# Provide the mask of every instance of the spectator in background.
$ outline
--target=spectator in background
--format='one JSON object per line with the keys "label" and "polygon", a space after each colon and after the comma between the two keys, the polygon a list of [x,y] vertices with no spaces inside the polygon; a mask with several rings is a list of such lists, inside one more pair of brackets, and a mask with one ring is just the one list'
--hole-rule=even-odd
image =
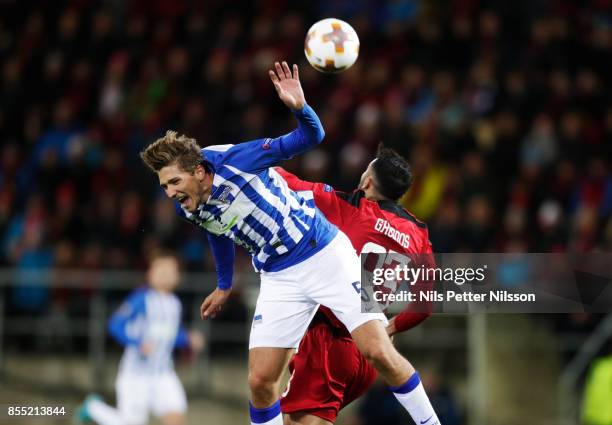
{"label": "spectator in background", "polygon": [[[414,187],[401,201],[421,219],[430,222],[430,238],[437,252],[486,251],[579,252],[612,251],[612,109],[610,89],[612,34],[609,3],[594,1],[495,2],[425,2],[421,0],[304,2],[227,2],[153,2],[132,0],[99,4],[95,2],[0,2],[0,264],[15,269],[9,308],[20,314],[47,314],[50,305],[86,316],[88,304],[81,301],[98,286],[100,269],[134,268],[144,264],[148,253],[165,244],[177,249],[189,270],[214,270],[203,240],[178,223],[169,203],[160,201],[151,180],[138,161],[137,152],[171,126],[208,144],[221,144],[290,129],[284,110],[265,100],[272,95],[263,71],[278,56],[293,62],[303,61],[303,37],[310,24],[325,16],[341,16],[355,26],[362,43],[359,61],[349,70],[337,76],[321,75],[309,66],[301,67],[303,82],[319,111],[327,134],[323,149],[293,161],[291,166],[314,179],[348,191],[356,185],[366,161],[381,140],[408,158],[414,168]],[[75,302],[34,284],[45,280],[43,272],[56,268],[81,268],[92,272]],[[238,256],[237,271],[251,269],[248,255]],[[386,403],[374,391],[369,406]],[[382,423],[381,415],[363,423]],[[452,425],[452,417],[441,417],[443,423]]]}
{"label": "spectator in background", "polygon": [[[566,221],[573,222],[585,203],[599,211],[592,230],[570,245],[571,234],[555,236],[555,246],[591,248],[602,243],[603,227],[612,207],[609,158],[612,116],[605,78],[608,65],[597,59],[610,48],[611,31],[598,2],[587,2],[578,9],[580,24],[567,20],[562,8],[525,8],[531,15],[518,17],[502,6],[458,6],[449,19],[438,18],[439,6],[416,1],[375,4],[330,4],[323,9],[352,18],[364,45],[358,63],[335,79],[304,67],[304,81],[320,109],[329,136],[323,152],[329,164],[317,166],[317,158],[305,158],[295,165],[341,188],[354,187],[363,160],[381,139],[407,156],[416,167],[414,189],[403,201],[423,219],[436,218],[444,197],[445,212],[458,211],[458,219],[445,222],[443,228],[453,240],[445,246],[469,249],[488,247],[502,238],[500,230],[507,210],[520,208],[526,216],[524,228],[535,232],[527,242],[528,250],[542,247],[537,241],[550,237],[550,228],[539,226],[536,211],[551,191]],[[23,211],[29,197],[37,191],[47,197],[49,220],[55,225],[47,240],[51,247],[62,239],[54,215],[66,216],[66,181],[71,181],[76,195],[72,213],[81,219],[86,230],[67,236],[79,249],[94,239],[116,253],[126,239],[125,267],[140,263],[152,222],[146,221],[154,192],[138,200],[125,194],[135,188],[122,187],[125,180],[146,183],[146,177],[136,169],[135,153],[168,126],[174,125],[209,142],[230,142],[288,126],[279,110],[254,101],[269,96],[257,70],[269,65],[269,58],[282,54],[289,60],[301,56],[301,36],[320,11],[311,5],[277,4],[274,18],[247,5],[237,9],[219,2],[206,7],[181,3],[175,8],[143,7],[141,2],[131,0],[117,10],[75,3],[57,8],[42,4],[33,9],[14,3],[3,6],[9,23],[4,32],[0,119],[0,137],[12,147],[4,148],[0,184],[1,193],[20,193],[3,213],[4,226]],[[121,236],[94,230],[96,216],[105,216],[105,224],[121,223]],[[113,192],[111,204],[135,203],[136,207],[117,205],[112,221],[97,194]],[[432,239],[444,239],[433,226]],[[8,263],[11,258],[5,250],[0,256]],[[158,242],[167,235],[153,231]],[[65,201],[56,206],[56,193]],[[132,231],[142,225],[145,232]]]}
{"label": "spectator in background", "polygon": [[15,266],[15,281],[18,285],[13,287],[11,293],[11,308],[22,315],[39,315],[45,312],[49,306],[49,292],[48,283],[49,271],[53,263],[53,257],[44,240],[48,223],[46,214],[41,198],[30,198],[26,212],[23,216],[14,218],[8,229],[5,243],[11,259]]}
{"label": "spectator in background", "polygon": [[612,398],[612,354],[596,359],[592,364],[589,370],[583,395],[581,419],[583,425],[612,425],[612,404],[609,402]]}

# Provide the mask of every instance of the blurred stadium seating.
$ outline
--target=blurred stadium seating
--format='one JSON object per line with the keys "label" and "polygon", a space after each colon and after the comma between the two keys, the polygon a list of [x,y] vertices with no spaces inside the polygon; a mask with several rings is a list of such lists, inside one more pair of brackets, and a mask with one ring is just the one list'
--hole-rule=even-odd
{"label": "blurred stadium seating", "polygon": [[[584,252],[612,250],[612,98],[610,79],[612,72],[612,3],[608,0],[495,0],[296,1],[266,0],[251,2],[164,0],[27,2],[6,0],[0,2],[0,250],[3,338],[0,360],[8,364],[24,355],[72,355],[85,360],[85,345],[87,333],[46,339],[33,330],[9,332],[23,319],[38,318],[49,324],[91,319],[93,300],[103,287],[103,308],[113,308],[128,286],[85,281],[80,285],[63,285],[63,271],[82,270],[95,274],[123,270],[141,270],[150,251],[162,245],[178,251],[188,272],[210,272],[214,270],[204,237],[178,221],[173,208],[137,155],[142,148],[171,127],[196,138],[202,145],[230,143],[289,131],[293,119],[278,100],[265,72],[277,58],[298,63],[307,99],[319,114],[328,134],[321,148],[285,165],[307,179],[325,181],[340,190],[352,190],[381,140],[409,158],[414,171],[414,186],[401,202],[429,225],[435,252]],[[476,354],[467,348],[488,343],[489,379],[505,380],[541,372],[541,390],[556,398],[556,378],[602,319],[591,315],[499,317],[483,325],[466,318],[437,317],[398,341],[409,355],[431,367],[430,383],[437,406],[448,406],[447,425],[484,423],[465,414],[478,406],[478,394],[466,394]],[[331,15],[351,22],[361,38],[360,58],[351,70],[336,76],[318,74],[305,62],[302,50],[304,33],[314,21]],[[242,254],[237,267],[246,276],[223,320],[248,326],[250,259]],[[513,423],[528,413],[540,423],[556,423],[557,410],[541,413],[519,396],[501,409],[494,424]],[[225,359],[244,369],[245,340],[212,344],[211,360]],[[519,350],[495,339],[495,331],[508,332],[514,325],[525,332],[515,332],[516,342],[529,345],[535,334],[545,349]],[[513,370],[503,353],[550,366],[550,370]],[[368,423],[368,406],[379,405],[375,392],[346,423]],[[209,277],[200,294],[185,290],[184,299],[190,307],[214,284]],[[221,397],[213,387],[197,396]],[[31,286],[20,275],[37,271]],[[229,401],[230,410],[247,411]],[[502,398],[491,389],[491,401]],[[556,400],[537,401],[555,407]]]}

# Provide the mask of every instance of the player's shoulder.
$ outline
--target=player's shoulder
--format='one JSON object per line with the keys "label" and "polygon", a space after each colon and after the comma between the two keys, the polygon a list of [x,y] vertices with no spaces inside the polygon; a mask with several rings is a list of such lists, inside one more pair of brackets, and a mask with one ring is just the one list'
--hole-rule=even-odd
{"label": "player's shoulder", "polygon": [[181,307],[182,304],[180,299],[176,293],[172,292],[168,294],[170,300],[179,307]]}
{"label": "player's shoulder", "polygon": [[277,139],[265,138],[259,138],[257,139],[249,140],[234,144],[211,145],[202,148],[202,154],[204,159],[213,158],[224,158],[228,156],[239,152],[242,153],[248,153],[252,151],[268,150],[272,147],[274,142]]}
{"label": "player's shoulder", "polygon": [[344,201],[348,204],[356,208],[362,207],[368,203],[373,201],[368,201],[365,197],[365,193],[361,190],[356,190],[352,192],[343,192],[337,191],[335,192],[336,196]]}
{"label": "player's shoulder", "polygon": [[231,144],[226,144],[222,145],[213,145],[207,146],[201,149],[202,159],[207,163],[213,166],[214,170],[215,169],[223,165],[226,157],[231,149],[235,145]]}
{"label": "player's shoulder", "polygon": [[337,195],[342,192],[336,192],[332,186],[328,184],[324,183],[321,183],[321,190],[326,193],[333,193]]}
{"label": "player's shoulder", "polygon": [[338,197],[354,207],[359,209],[362,214],[370,213],[372,216],[392,218],[396,222],[427,231],[427,224],[417,218],[410,212],[394,201],[389,200],[381,201],[370,200],[365,197],[365,193],[361,190],[356,190],[350,193],[340,192],[335,192]]}
{"label": "player's shoulder", "polygon": [[202,153],[204,160],[211,164],[215,170],[225,165],[229,165],[241,170],[245,168],[249,169],[253,167],[253,160],[259,156],[264,152],[274,147],[273,145],[276,139],[264,138],[260,138],[242,142],[235,144],[216,145],[208,146],[202,149]]}
{"label": "player's shoulder", "polygon": [[119,309],[120,314],[128,315],[134,312],[136,313],[141,312],[145,309],[146,299],[148,293],[149,287],[138,287],[130,292],[128,296],[127,296]]}
{"label": "player's shoulder", "polygon": [[226,152],[234,146],[236,145],[232,144],[224,144],[222,145],[210,145],[203,148],[202,147],[202,152],[205,153],[210,153],[214,152],[221,153]]}
{"label": "player's shoulder", "polygon": [[144,301],[144,300],[150,291],[151,289],[147,286],[140,286],[132,291],[128,296],[128,300],[133,302],[137,302]]}
{"label": "player's shoulder", "polygon": [[405,214],[401,217],[404,219],[408,222],[410,223],[424,232],[428,232],[428,227],[426,223],[420,220],[412,213],[402,208]]}
{"label": "player's shoulder", "polygon": [[401,225],[402,224],[411,227],[415,227],[425,232],[427,231],[427,224],[419,219],[413,214],[397,203],[393,201],[378,201],[377,203],[381,211],[383,211],[385,215],[395,218],[395,222]]}

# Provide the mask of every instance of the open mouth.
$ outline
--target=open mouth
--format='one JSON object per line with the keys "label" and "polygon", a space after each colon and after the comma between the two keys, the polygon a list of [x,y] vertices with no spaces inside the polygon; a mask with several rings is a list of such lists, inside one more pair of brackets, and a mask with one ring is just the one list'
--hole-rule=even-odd
{"label": "open mouth", "polygon": [[181,194],[176,197],[177,201],[179,202],[181,206],[185,206],[188,202],[189,198],[189,196],[185,194]]}

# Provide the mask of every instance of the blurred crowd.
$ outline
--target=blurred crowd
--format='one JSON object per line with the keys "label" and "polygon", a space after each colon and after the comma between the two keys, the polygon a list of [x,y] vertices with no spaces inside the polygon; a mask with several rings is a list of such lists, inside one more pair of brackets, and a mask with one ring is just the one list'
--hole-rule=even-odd
{"label": "blurred crowd", "polygon": [[[612,3],[608,0],[522,0],[518,1],[440,0],[343,0],[319,2],[268,0],[238,3],[225,1],[149,0],[90,2],[85,0],[23,2],[0,1],[0,265],[24,270],[57,268],[116,269],[142,267],[150,250],[166,245],[177,250],[189,270],[213,270],[202,233],[176,219],[173,206],[158,188],[156,178],[141,163],[137,152],[170,128],[196,138],[202,145],[231,143],[289,132],[296,123],[277,98],[266,72],[276,59],[298,63],[307,99],[321,117],[327,136],[320,148],[284,165],[306,179],[328,182],[339,190],[352,191],[381,140],[407,157],[413,166],[414,185],[401,202],[428,225],[435,252],[583,252],[612,250],[612,105],[611,101]],[[330,15],[352,23],[361,39],[360,57],[354,67],[339,76],[318,73],[304,61],[303,39],[310,24]],[[46,304],[48,293],[12,294],[25,311],[36,311]],[[251,267],[244,255],[238,267]]]}
{"label": "blurred crowd", "polygon": [[[380,140],[410,158],[415,182],[402,203],[429,225],[434,249],[439,252],[573,251],[610,250],[612,242],[612,180],[609,172],[612,155],[612,112],[610,91],[612,26],[610,1],[479,2],[475,0],[427,1],[246,2],[239,7],[223,1],[136,1],[99,3],[77,0],[60,2],[1,2],[0,51],[2,66],[0,93],[1,168],[0,173],[0,263],[22,267],[126,268],[141,265],[148,251],[161,243],[178,249],[190,268],[210,267],[201,235],[176,220],[172,206],[162,197],[155,179],[139,161],[138,151],[171,127],[198,139],[202,145],[230,143],[285,133],[295,124],[276,96],[265,71],[279,58],[299,63],[307,98],[323,120],[327,136],[321,148],[285,165],[305,178],[325,181],[342,190],[352,190]],[[355,27],[361,39],[361,55],[355,67],[338,76],[319,74],[303,61],[303,36],[312,22],[324,16],[343,17]]]}
{"label": "blurred crowd", "polygon": [[[307,99],[321,117],[327,134],[322,147],[284,165],[306,179],[328,182],[338,190],[352,191],[380,140],[407,157],[413,167],[414,185],[401,202],[428,225],[435,252],[585,252],[612,249],[612,175],[612,111],[610,87],[612,39],[612,7],[609,1],[540,0],[519,2],[463,0],[422,2],[417,0],[302,2],[271,0],[244,3],[146,0],[95,2],[75,0],[27,2],[7,1],[0,3],[0,143],[0,265],[23,270],[68,269],[120,269],[141,267],[150,251],[162,245],[176,249],[189,270],[213,270],[203,233],[177,220],[174,210],[138,157],[139,150],[171,128],[196,138],[202,145],[231,143],[288,132],[296,123],[277,97],[265,71],[278,59],[299,63]],[[325,16],[342,17],[355,27],[361,39],[360,57],[354,67],[338,76],[318,73],[303,60],[303,38],[310,24]],[[15,291],[12,305],[33,313],[48,305],[46,291]],[[250,269],[248,258],[242,255],[238,268]]]}
{"label": "blurred crowd", "polygon": [[[429,225],[436,252],[550,252],[608,250],[612,247],[612,177],[612,112],[610,87],[612,39],[611,7],[609,0],[486,2],[471,0],[423,2],[413,0],[385,1],[288,2],[277,0],[241,3],[241,8],[224,1],[167,1],[92,2],[76,0],[60,2],[1,2],[0,27],[1,84],[0,89],[0,264],[28,268],[128,268],[141,266],[148,252],[161,244],[177,249],[190,269],[210,269],[206,245],[200,233],[177,221],[172,205],[163,197],[155,178],[141,163],[137,153],[169,127],[196,138],[202,145],[231,143],[285,133],[295,125],[292,117],[277,98],[265,72],[276,59],[299,63],[307,98],[322,119],[327,135],[322,147],[284,165],[307,179],[325,181],[342,190],[353,190],[380,140],[406,156],[412,164],[415,184],[401,202]],[[302,50],[304,34],[311,23],[324,16],[342,17],[355,27],[361,39],[361,55],[355,67],[338,76],[320,74],[305,63]]]}

